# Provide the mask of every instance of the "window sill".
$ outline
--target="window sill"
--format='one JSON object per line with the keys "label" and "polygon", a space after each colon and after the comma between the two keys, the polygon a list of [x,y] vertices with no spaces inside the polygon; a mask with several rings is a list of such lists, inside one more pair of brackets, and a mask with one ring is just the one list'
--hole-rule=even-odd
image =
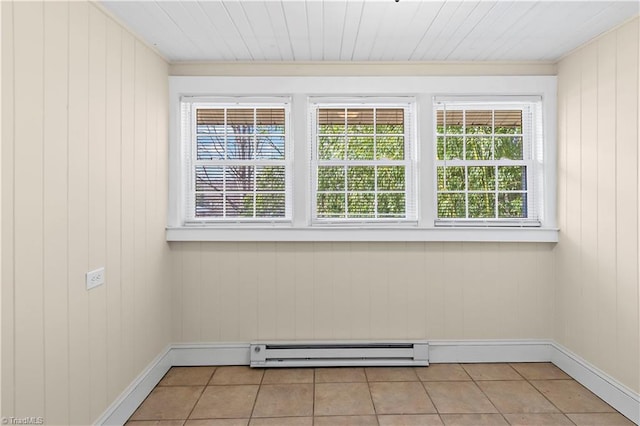
{"label": "window sill", "polygon": [[558,229],[542,228],[498,228],[494,227],[490,228],[467,227],[453,228],[370,228],[347,229],[332,227],[313,227],[305,228],[268,228],[262,227],[240,228],[190,227],[166,228],[166,241],[237,241],[280,241],[285,242],[308,241],[324,241],[333,242],[348,241],[357,242],[361,241],[380,242],[484,242],[530,242],[553,243],[558,242]]}

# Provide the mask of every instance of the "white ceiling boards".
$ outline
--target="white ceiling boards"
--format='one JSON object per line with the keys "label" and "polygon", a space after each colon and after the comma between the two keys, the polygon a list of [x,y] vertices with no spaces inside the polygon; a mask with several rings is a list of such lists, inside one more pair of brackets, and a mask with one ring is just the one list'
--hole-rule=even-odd
{"label": "white ceiling boards", "polygon": [[638,1],[510,1],[346,0],[263,0],[131,1],[101,0],[105,7],[172,62],[189,61],[555,61],[573,49],[639,13]]}

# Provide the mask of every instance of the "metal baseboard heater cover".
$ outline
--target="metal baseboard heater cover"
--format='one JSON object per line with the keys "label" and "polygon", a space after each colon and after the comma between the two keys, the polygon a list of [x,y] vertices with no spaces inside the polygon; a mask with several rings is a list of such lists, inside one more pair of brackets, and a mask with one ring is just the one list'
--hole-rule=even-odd
{"label": "metal baseboard heater cover", "polygon": [[250,344],[250,367],[306,367],[371,366],[429,366],[428,355],[428,343],[424,341],[398,342],[356,342],[327,341],[323,342],[259,342]]}

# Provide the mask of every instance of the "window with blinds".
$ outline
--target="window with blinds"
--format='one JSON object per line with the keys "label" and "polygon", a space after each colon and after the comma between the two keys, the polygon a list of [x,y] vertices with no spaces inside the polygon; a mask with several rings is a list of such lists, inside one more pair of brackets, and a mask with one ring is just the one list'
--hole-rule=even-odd
{"label": "window with blinds", "polygon": [[508,102],[488,103],[445,101],[435,102],[434,109],[435,114],[436,170],[436,225],[489,225],[540,226],[539,209],[536,188],[536,149],[541,149],[541,144],[535,144],[541,137],[540,115],[537,111],[539,103],[516,103]]}
{"label": "window with blinds", "polygon": [[414,152],[412,115],[413,103],[394,104],[381,102],[352,104],[314,102],[310,107],[313,145],[311,170],[312,200],[312,221],[324,223],[367,222],[403,222],[416,220],[416,200],[414,180]]}
{"label": "window with blinds", "polygon": [[288,104],[264,105],[239,104],[196,103],[186,104],[189,109],[183,124],[191,129],[191,144],[186,144],[189,149],[185,156],[189,162],[186,194],[188,202],[186,216],[188,221],[195,222],[209,221],[256,222],[290,220],[291,212],[289,174],[289,141]]}

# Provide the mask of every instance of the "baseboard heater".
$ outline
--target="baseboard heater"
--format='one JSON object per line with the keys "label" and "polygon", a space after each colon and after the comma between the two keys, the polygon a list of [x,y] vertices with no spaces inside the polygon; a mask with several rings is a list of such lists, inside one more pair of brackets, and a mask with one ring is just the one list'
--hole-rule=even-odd
{"label": "baseboard heater", "polygon": [[250,367],[313,367],[344,366],[428,366],[428,343],[424,341],[418,342],[294,342],[252,343],[250,347]]}

